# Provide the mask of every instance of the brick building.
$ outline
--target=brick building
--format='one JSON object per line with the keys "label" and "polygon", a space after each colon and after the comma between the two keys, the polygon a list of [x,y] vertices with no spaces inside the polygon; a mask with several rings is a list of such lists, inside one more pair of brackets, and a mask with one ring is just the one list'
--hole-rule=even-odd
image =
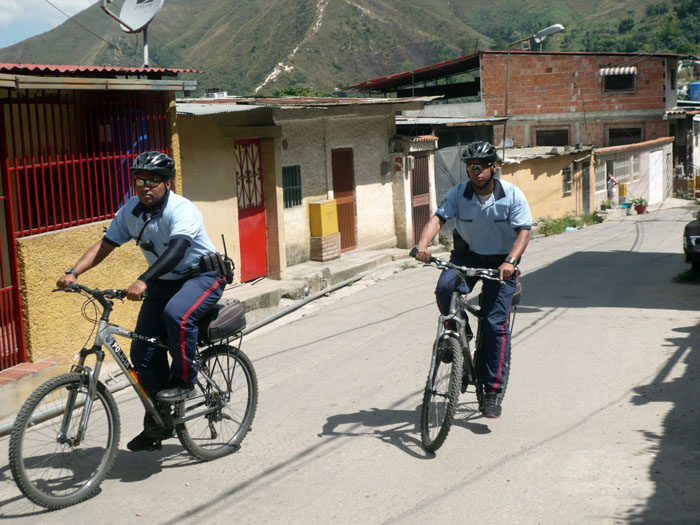
{"label": "brick building", "polygon": [[408,134],[432,133],[440,138],[439,147],[464,144],[476,138],[500,143],[503,138],[504,119],[508,137],[514,146],[561,146],[583,144],[604,147],[635,143],[672,135],[665,114],[676,105],[676,77],[679,60],[692,57],[687,55],[577,52],[482,51],[415,70],[363,82],[346,88],[400,97],[409,96],[443,95],[442,100],[425,108],[421,113],[403,112],[408,119],[403,129]]}

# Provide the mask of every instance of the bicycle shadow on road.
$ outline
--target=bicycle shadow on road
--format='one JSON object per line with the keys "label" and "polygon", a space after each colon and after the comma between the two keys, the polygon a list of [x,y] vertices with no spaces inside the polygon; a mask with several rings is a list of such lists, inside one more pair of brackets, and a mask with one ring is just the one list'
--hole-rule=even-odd
{"label": "bicycle shadow on road", "polygon": [[372,437],[395,446],[406,453],[419,459],[429,459],[433,454],[428,454],[422,449],[418,424],[420,416],[420,405],[412,410],[372,408],[368,410],[360,410],[359,412],[329,416],[319,436],[348,437]]}
{"label": "bicycle shadow on road", "polygon": [[140,482],[169,468],[180,468],[203,462],[190,456],[176,440],[164,444],[162,450],[135,452],[120,449],[117,453],[113,467],[106,479],[118,480],[124,483]]}
{"label": "bicycle shadow on road", "polygon": [[[664,419],[662,432],[658,434],[644,429],[639,429],[648,442],[648,449],[644,451],[654,458],[649,468],[648,479],[653,483],[654,491],[644,504],[629,510],[623,520],[635,523],[661,523],[670,520],[676,523],[697,522],[700,509],[700,411],[700,324],[693,326],[674,328],[675,336],[666,339],[675,350],[658,374],[648,383],[634,389],[635,396],[631,400],[633,406],[641,406],[651,403],[673,404]],[[685,365],[682,376],[669,379],[669,374]]]}

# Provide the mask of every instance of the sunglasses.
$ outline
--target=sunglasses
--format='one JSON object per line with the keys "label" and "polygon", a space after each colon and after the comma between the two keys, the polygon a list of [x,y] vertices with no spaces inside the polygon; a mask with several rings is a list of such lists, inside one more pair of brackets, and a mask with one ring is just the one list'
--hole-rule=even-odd
{"label": "sunglasses", "polygon": [[492,166],[492,164],[485,164],[487,165],[469,163],[466,166],[467,171],[478,172],[480,172]]}
{"label": "sunglasses", "polygon": [[161,178],[134,178],[134,183],[136,187],[142,187],[153,188],[165,181]]}

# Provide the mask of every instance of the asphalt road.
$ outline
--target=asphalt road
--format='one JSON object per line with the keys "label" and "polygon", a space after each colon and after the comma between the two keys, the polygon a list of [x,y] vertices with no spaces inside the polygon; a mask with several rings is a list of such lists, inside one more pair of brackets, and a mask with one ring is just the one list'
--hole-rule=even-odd
{"label": "asphalt road", "polygon": [[444,446],[434,455],[422,451],[417,424],[437,314],[432,293],[439,271],[403,263],[313,303],[277,324],[266,327],[244,342],[244,350],[254,361],[260,384],[260,400],[254,427],[238,453],[207,464],[191,459],[176,440],[166,441],[161,452],[129,453],[124,444],[140,430],[141,408],[130,390],[117,395],[123,424],[117,460],[99,495],[77,506],[48,514],[22,497],[12,481],[7,462],[7,438],[0,440],[0,517],[19,523],[339,523],[625,523],[700,523],[700,286],[675,284],[670,279],[688,267],[682,260],[681,238],[683,225],[693,217],[691,209],[672,209],[634,216],[531,242],[522,265],[524,294],[516,320],[511,377],[501,419],[487,421],[477,413],[473,395],[462,395],[457,419]]}

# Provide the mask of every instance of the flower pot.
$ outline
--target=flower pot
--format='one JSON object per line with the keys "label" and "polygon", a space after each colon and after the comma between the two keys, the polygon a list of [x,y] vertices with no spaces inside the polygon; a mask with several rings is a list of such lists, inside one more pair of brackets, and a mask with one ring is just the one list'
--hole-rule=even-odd
{"label": "flower pot", "polygon": [[637,214],[645,214],[647,209],[647,205],[635,205],[635,210]]}

